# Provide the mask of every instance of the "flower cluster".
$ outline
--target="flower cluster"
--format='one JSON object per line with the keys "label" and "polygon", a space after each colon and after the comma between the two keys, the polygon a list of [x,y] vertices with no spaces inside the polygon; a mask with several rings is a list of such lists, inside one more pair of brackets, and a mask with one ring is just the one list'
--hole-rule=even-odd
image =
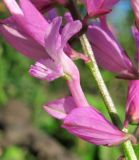
{"label": "flower cluster", "polygon": [[[84,31],[84,25],[88,26],[85,31],[87,34],[96,58],[98,64],[102,67],[112,72],[116,73],[119,78],[128,79],[130,80],[127,102],[126,117],[125,124],[139,122],[138,96],[139,92],[139,81],[134,79],[138,79],[138,65],[133,64],[108,27],[106,19],[106,14],[110,13],[115,4],[120,0],[84,0],[80,1],[85,5],[88,18],[99,18],[99,23],[85,22],[88,24],[84,24],[84,20],[76,20],[72,11],[66,12],[63,17],[58,16],[57,6],[61,5],[69,10],[70,3],[75,3],[77,2],[66,0],[19,0],[19,4],[14,0],[3,0],[11,14],[11,16],[1,21],[0,26],[0,33],[15,49],[25,56],[35,61],[35,64],[31,65],[29,72],[31,76],[38,78],[42,80],[52,81],[63,76],[66,79],[68,88],[69,88],[71,95],[67,97],[52,101],[47,103],[44,108],[50,115],[62,121],[62,127],[72,134],[73,134],[91,143],[98,145],[105,145],[109,146],[118,144],[130,138],[130,135],[129,135],[118,128],[106,119],[102,113],[101,113],[88,103],[80,84],[80,74],[78,69],[73,60],[79,58],[86,62],[90,60],[88,57],[76,51],[72,48],[71,38],[76,41],[78,37],[78,32]],[[135,9],[136,21],[137,27],[132,28],[133,33],[137,46],[137,51],[136,58],[138,64],[139,60],[139,33],[138,28],[139,24],[138,17],[139,14],[137,4],[137,0],[133,0],[133,8]]]}

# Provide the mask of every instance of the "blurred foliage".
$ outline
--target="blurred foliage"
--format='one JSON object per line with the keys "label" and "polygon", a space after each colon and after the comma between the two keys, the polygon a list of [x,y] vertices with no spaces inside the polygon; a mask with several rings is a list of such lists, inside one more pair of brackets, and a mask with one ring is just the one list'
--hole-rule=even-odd
{"label": "blurred foliage", "polygon": [[[35,126],[48,133],[56,139],[62,144],[69,149],[77,153],[82,160],[117,160],[118,156],[122,155],[122,151],[120,147],[113,147],[109,148],[105,147],[97,147],[93,145],[76,138],[68,133],[60,127],[60,122],[51,117],[43,111],[42,106],[47,102],[57,98],[64,97],[69,92],[66,86],[66,82],[64,80],[60,79],[50,83],[38,80],[29,76],[28,70],[30,66],[33,62],[24,57],[18,53],[11,47],[2,39],[0,39],[0,107],[4,107],[10,99],[19,99],[24,102],[28,104],[32,110],[32,121]],[[90,104],[96,107],[109,119],[110,119],[103,102],[97,90],[95,82],[92,78],[90,73],[83,62],[77,60],[77,64],[79,67],[81,75],[81,82],[83,89]],[[121,80],[115,79],[114,75],[106,71],[102,70],[102,74],[119,112],[121,119],[124,120],[125,108],[125,101],[127,88],[127,84]],[[124,20],[120,21],[115,21],[116,25],[121,27],[116,27],[118,34],[118,38],[122,45],[130,55],[132,58],[135,51],[135,47],[133,39],[131,33],[130,29],[134,19],[133,14],[131,10],[125,14],[127,14]],[[35,157],[23,148],[16,146],[8,147],[0,158],[2,160],[35,160]],[[0,1],[0,18],[3,18],[7,15],[3,14],[5,8]],[[136,146],[137,153],[139,149],[137,145]],[[136,127],[132,126],[131,131]]]}
{"label": "blurred foliage", "polygon": [[29,153],[26,149],[16,146],[12,146],[8,148],[4,151],[2,158],[0,159],[2,160],[36,160],[34,156]]}
{"label": "blurred foliage", "polygon": [[139,156],[139,145],[135,145],[134,148],[135,152],[138,158]]}
{"label": "blurred foliage", "polygon": [[1,160],[9,160],[9,156],[10,158],[10,160],[24,160],[25,158],[26,153],[24,152],[25,151],[20,148],[15,146],[13,146],[8,148],[5,150],[5,151]]}

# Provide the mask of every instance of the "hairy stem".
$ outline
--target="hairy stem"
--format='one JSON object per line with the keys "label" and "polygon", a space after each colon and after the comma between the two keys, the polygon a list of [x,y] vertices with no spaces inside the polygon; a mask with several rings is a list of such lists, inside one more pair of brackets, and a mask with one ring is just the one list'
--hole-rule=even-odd
{"label": "hairy stem", "polygon": [[[132,144],[130,140],[127,141],[122,144],[124,149],[125,154],[128,158],[128,160],[137,160],[137,158],[135,154],[134,150],[132,146]],[[128,133],[128,129],[127,128],[123,128],[123,131]]]}
{"label": "hairy stem", "polygon": [[134,150],[132,146],[132,144],[130,140],[127,141],[122,144],[124,149],[125,154],[128,158],[128,160],[138,160],[135,154]]}

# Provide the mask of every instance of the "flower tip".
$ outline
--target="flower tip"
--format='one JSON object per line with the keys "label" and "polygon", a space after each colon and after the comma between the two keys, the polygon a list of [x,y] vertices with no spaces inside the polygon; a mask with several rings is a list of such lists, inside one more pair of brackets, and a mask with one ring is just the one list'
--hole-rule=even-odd
{"label": "flower tip", "polygon": [[55,108],[55,106],[52,106],[51,102],[49,105],[49,103],[44,106],[43,107],[45,111],[46,112],[53,117],[57,119],[62,120],[66,117],[66,113],[65,113],[59,109]]}
{"label": "flower tip", "polygon": [[65,18],[67,22],[73,22],[73,18],[70,12],[66,12],[64,15],[64,19]]}
{"label": "flower tip", "polygon": [[49,108],[47,104],[46,103],[43,107],[44,111],[47,112],[48,112]]}
{"label": "flower tip", "polygon": [[29,70],[29,74],[33,77],[35,77],[36,73],[36,72],[33,65],[32,64]]}
{"label": "flower tip", "polygon": [[56,16],[58,17],[54,18],[52,22],[57,24],[57,22],[60,26],[62,22],[62,17],[60,16]]}
{"label": "flower tip", "polygon": [[126,132],[122,132],[125,134],[123,134],[123,138],[118,142],[106,145],[105,146],[111,147],[119,145],[123,143],[128,140],[131,140],[132,142],[132,143],[136,144],[136,139],[133,135],[125,133]]}
{"label": "flower tip", "polygon": [[46,78],[49,71],[46,70],[48,69],[44,68],[46,67],[42,65],[42,64],[38,62],[37,61],[35,65],[31,65],[30,69],[29,70],[30,75],[37,78],[41,79],[45,79]]}

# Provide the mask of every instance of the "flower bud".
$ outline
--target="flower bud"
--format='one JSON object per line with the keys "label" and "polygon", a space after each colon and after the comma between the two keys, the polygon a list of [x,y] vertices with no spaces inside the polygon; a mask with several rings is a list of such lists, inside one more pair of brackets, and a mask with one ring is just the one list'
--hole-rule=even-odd
{"label": "flower bud", "polygon": [[135,123],[133,124],[139,123],[139,80],[133,80],[129,82],[128,94],[127,98],[126,111],[126,117],[125,124],[127,125],[129,123]]}
{"label": "flower bud", "polygon": [[88,14],[90,17],[97,17],[108,13],[112,10],[113,6],[120,0],[100,0],[102,1],[98,0],[82,0],[83,2],[84,3],[85,3]]}

